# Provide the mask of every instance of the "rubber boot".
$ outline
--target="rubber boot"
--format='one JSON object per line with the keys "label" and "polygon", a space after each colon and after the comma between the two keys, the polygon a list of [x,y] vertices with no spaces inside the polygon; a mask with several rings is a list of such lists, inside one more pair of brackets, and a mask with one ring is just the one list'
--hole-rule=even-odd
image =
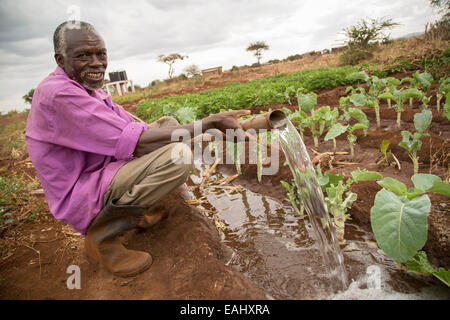
{"label": "rubber boot", "polygon": [[87,258],[92,262],[96,262],[106,267],[109,271],[115,275],[123,277],[127,277],[136,275],[148,269],[152,263],[152,258],[150,254],[140,251],[126,249],[120,241],[119,237],[123,232],[131,230],[139,226],[139,222],[144,214],[148,209],[148,207],[124,205],[116,205],[111,202],[104,207],[91,224],[88,229],[85,239],[85,249]]}

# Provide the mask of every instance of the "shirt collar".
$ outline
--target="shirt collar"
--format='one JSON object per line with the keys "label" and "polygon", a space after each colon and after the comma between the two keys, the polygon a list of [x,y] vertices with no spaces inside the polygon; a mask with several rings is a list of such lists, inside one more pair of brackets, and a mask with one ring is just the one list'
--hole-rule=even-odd
{"label": "shirt collar", "polygon": [[100,99],[104,100],[108,98],[109,96],[108,94],[101,89],[98,89],[94,91],[94,94],[98,96]]}
{"label": "shirt collar", "polygon": [[[94,90],[93,95],[94,97],[98,97],[99,99],[104,100],[108,98],[109,96],[108,94],[101,89],[96,89],[98,90]],[[67,75],[63,69],[58,66],[57,66],[54,72],[54,74],[59,75],[61,75],[69,79],[70,79]]]}
{"label": "shirt collar", "polygon": [[58,75],[62,75],[68,78],[68,77],[64,70],[58,66],[57,66],[54,72],[54,74]]}

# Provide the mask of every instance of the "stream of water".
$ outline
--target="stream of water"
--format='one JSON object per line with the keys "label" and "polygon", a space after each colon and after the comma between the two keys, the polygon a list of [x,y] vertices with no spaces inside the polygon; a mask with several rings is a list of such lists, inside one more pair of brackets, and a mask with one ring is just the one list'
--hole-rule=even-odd
{"label": "stream of water", "polygon": [[288,119],[287,122],[283,127],[278,128],[281,147],[285,155],[294,178],[295,183],[301,195],[310,222],[313,227],[315,238],[317,242],[325,264],[330,274],[335,277],[341,285],[340,289],[345,289],[348,285],[348,277],[345,269],[343,256],[336,236],[333,224],[330,218],[323,194],[320,186],[313,166],[307,151],[306,147],[297,130]]}

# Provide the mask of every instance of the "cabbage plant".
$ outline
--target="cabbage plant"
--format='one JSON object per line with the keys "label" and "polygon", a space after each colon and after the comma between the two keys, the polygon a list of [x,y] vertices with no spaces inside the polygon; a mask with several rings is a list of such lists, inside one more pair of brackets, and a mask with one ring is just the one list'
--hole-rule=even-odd
{"label": "cabbage plant", "polygon": [[318,177],[319,184],[326,195],[325,200],[329,211],[332,217],[336,232],[336,237],[341,244],[345,242],[344,238],[345,228],[345,223],[351,216],[346,212],[351,208],[353,203],[357,198],[357,194],[350,191],[350,187],[354,182],[363,181],[382,179],[382,175],[377,172],[357,169],[350,174],[353,176],[345,181],[341,175],[336,175],[328,173],[322,174],[320,166],[317,166],[316,173]]}
{"label": "cabbage plant", "polygon": [[371,209],[371,224],[377,244],[386,254],[398,262],[403,263],[414,257],[414,256],[425,244],[427,239],[428,223],[427,218],[431,208],[431,202],[426,192],[432,192],[450,196],[450,185],[444,182],[437,176],[430,174],[416,174],[411,177],[414,187],[409,189],[401,182],[393,178],[387,177],[382,180],[377,182],[383,189],[379,191],[376,195],[373,207]]}
{"label": "cabbage plant", "polygon": [[437,111],[440,112],[440,102],[443,97],[450,96],[450,77],[446,77],[448,78],[442,78],[439,82],[439,86],[438,91],[436,97],[437,97],[436,108],[437,106]]}
{"label": "cabbage plant", "polygon": [[347,138],[349,142],[350,150],[350,154],[353,159],[354,157],[354,145],[357,140],[357,136],[353,133],[357,130],[364,130],[365,136],[369,127],[369,122],[366,115],[362,110],[355,108],[348,108],[347,114],[348,118],[353,118],[358,121],[354,125],[347,124],[349,125],[343,125],[339,123],[334,124],[328,131],[324,139],[326,141],[333,139],[342,134],[347,132]]}
{"label": "cabbage plant", "polygon": [[422,144],[421,139],[430,135],[425,132],[428,127],[431,123],[432,119],[432,113],[429,109],[425,109],[420,113],[414,114],[414,124],[416,132],[412,133],[408,131],[404,130],[401,132],[402,136],[402,140],[399,144],[399,146],[407,150],[411,159],[413,163],[414,169],[414,174],[417,174],[419,169],[419,158],[417,154],[420,150]]}

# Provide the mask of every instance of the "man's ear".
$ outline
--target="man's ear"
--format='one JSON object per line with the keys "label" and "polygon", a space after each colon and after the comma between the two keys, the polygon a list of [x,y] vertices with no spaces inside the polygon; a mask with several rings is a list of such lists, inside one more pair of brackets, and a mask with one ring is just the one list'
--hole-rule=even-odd
{"label": "man's ear", "polygon": [[64,56],[61,54],[56,54],[54,55],[55,59],[55,60],[59,67],[63,69],[64,67]]}

